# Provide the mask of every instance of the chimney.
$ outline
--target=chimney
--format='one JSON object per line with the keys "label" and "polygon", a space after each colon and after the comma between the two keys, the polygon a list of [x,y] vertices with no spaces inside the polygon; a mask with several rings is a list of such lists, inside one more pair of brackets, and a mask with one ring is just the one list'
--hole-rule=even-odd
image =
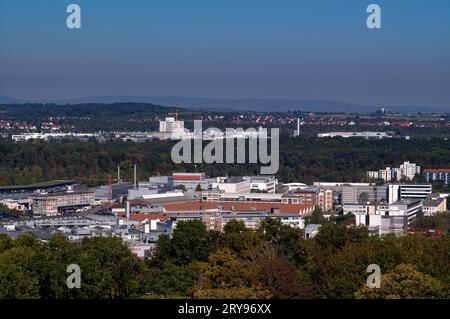
{"label": "chimney", "polygon": [[300,134],[300,118],[297,118],[297,136],[301,135]]}
{"label": "chimney", "polygon": [[130,217],[130,201],[127,200],[126,203],[126,210],[125,208],[126,216],[126,220],[128,221]]}
{"label": "chimney", "polygon": [[136,168],[136,163],[134,166],[134,189],[137,189],[137,183]]}

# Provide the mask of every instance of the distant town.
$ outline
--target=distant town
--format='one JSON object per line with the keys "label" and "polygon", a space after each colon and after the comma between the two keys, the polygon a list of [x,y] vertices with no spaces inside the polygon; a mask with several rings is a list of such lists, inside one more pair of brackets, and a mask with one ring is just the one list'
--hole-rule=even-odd
{"label": "distant town", "polygon": [[[435,236],[444,236],[447,230],[441,230],[411,227],[410,223],[420,214],[431,216],[447,211],[449,193],[434,190],[431,182],[450,184],[450,168],[422,168],[414,163],[406,161],[395,167],[388,167],[366,172],[369,182],[317,181],[307,184],[300,180],[285,182],[273,176],[208,176],[203,172],[174,172],[169,175],[148,176],[147,180],[137,179],[136,171],[140,168],[135,165],[133,181],[125,181],[121,176],[121,167],[117,166],[117,176],[104,181],[103,185],[93,187],[70,180],[57,180],[25,185],[0,186],[0,203],[5,209],[1,222],[0,233],[15,237],[25,233],[33,233],[44,241],[59,233],[71,241],[80,241],[85,237],[119,236],[138,257],[144,259],[154,248],[160,235],[171,235],[180,221],[197,220],[202,221],[208,229],[221,232],[226,224],[232,220],[242,221],[248,229],[256,229],[263,220],[270,218],[279,220],[283,224],[304,230],[305,237],[312,238],[320,231],[320,224],[307,224],[304,219],[318,209],[325,218],[340,216],[354,216],[356,226],[366,226],[370,235],[395,234],[399,236],[417,232]],[[168,117],[160,122],[159,132],[152,133],[160,139],[174,138],[179,139],[187,138],[184,122],[173,117]],[[22,138],[12,136],[17,141],[43,137],[32,132]],[[228,138],[248,138],[245,132],[234,134]],[[292,133],[294,137],[300,135],[300,120],[296,131]],[[426,183],[413,182],[419,175]],[[200,134],[200,138],[212,139],[211,135]],[[56,132],[46,136],[59,137]],[[264,134],[262,129],[256,134]]]}
{"label": "distant town", "polygon": [[[12,105],[0,106],[0,110],[3,115],[0,119],[0,136],[4,138],[10,138],[15,141],[35,139],[56,139],[69,138],[82,139],[95,138],[101,140],[108,138],[115,138],[138,142],[155,139],[168,139],[165,129],[166,125],[169,130],[171,126],[182,128],[191,126],[194,119],[202,120],[206,127],[216,127],[221,128],[226,123],[234,127],[276,127],[289,128],[294,134],[301,129],[303,135],[315,135],[319,137],[361,137],[373,139],[390,138],[401,138],[408,139],[413,136],[432,129],[436,132],[447,132],[450,128],[450,117],[445,113],[411,114],[389,113],[388,109],[382,107],[378,112],[368,114],[343,113],[291,112],[238,112],[234,111],[222,112],[203,112],[189,111],[178,108],[174,108],[172,113],[165,116],[161,113],[139,116],[121,120],[112,116],[101,121],[96,120],[98,115],[94,112],[87,112],[85,117],[70,114],[52,115],[53,111],[58,106],[37,104],[34,109],[43,108],[42,114],[36,114],[32,119],[28,119],[27,110],[33,106],[17,106],[15,110]],[[80,110],[82,116],[89,105],[80,104],[69,107],[75,110]],[[126,108],[128,103],[117,103],[116,108],[121,107]],[[141,110],[131,103],[130,109]],[[129,128],[129,130],[120,130],[120,128]],[[22,107],[24,113],[18,112]],[[184,122],[189,123],[185,127]]]}
{"label": "distant town", "polygon": [[[375,291],[366,289],[367,266],[380,264],[388,276],[417,276],[418,289],[395,288],[404,296],[445,297],[446,256],[450,227],[449,203],[450,197],[450,119],[447,114],[390,114],[385,108],[367,115],[290,112],[265,113],[245,112],[195,112],[146,104],[118,103],[112,105],[90,104],[64,107],[44,104],[1,106],[0,171],[0,245],[5,251],[0,256],[10,256],[23,249],[21,260],[45,262],[45,271],[40,276],[39,293],[28,287],[25,296],[59,298],[281,298],[366,298],[372,294],[379,298],[387,298],[384,290]],[[201,147],[200,161],[175,163],[172,152],[176,145],[206,145],[230,144],[231,163],[222,160],[206,163]],[[56,286],[47,288],[47,274],[55,270],[65,279],[65,260],[81,267],[83,276],[89,276],[77,290],[66,290],[65,281],[54,278]],[[278,152],[274,174],[260,174],[261,161],[250,162],[250,149],[255,141],[271,144],[270,153]],[[10,288],[13,283],[5,281],[0,287],[0,296],[11,298],[24,296]],[[429,293],[423,294],[421,276],[430,276],[432,287]],[[99,275],[113,279],[113,283],[89,279]],[[36,268],[31,262],[26,270],[31,273],[22,280],[28,280]],[[3,258],[5,269],[16,269],[6,263],[16,257]],[[111,291],[110,285],[122,288],[128,285],[131,290]],[[357,265],[357,269],[340,265],[341,261]],[[334,286],[336,276],[343,276],[343,281]],[[274,140],[272,135],[274,129],[280,131]]]}

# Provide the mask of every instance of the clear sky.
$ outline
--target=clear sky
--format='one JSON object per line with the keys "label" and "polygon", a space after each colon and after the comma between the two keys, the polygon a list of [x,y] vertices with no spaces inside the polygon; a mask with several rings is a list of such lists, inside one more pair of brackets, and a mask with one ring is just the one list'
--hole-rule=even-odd
{"label": "clear sky", "polygon": [[[288,98],[334,100],[371,105],[398,105],[450,107],[450,0],[208,0],[27,0],[0,0],[0,94],[17,98],[32,99],[46,99],[109,95],[162,96],[190,96],[228,98]],[[366,26],[366,7],[371,3],[380,4],[382,11],[382,30],[369,30]],[[82,27],[79,31],[66,28],[66,6],[71,3],[80,4]]]}

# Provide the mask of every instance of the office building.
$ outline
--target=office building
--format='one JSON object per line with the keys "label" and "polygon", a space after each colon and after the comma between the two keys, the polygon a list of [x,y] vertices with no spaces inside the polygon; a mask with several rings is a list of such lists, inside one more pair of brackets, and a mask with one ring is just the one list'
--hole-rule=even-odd
{"label": "office building", "polygon": [[182,186],[188,190],[195,190],[199,185],[202,190],[204,190],[208,189],[208,182],[205,178],[205,173],[173,173],[172,176],[173,185],[176,186]]}
{"label": "office building", "polygon": [[447,202],[446,198],[427,198],[422,202],[423,207],[422,209],[424,216],[432,216],[438,213],[445,212],[447,211]]}
{"label": "office building", "polygon": [[358,203],[377,202],[381,203],[382,202],[387,202],[389,198],[388,190],[388,186],[342,186],[342,204],[353,204]]}
{"label": "office building", "polygon": [[249,180],[250,182],[250,188],[252,192],[258,192],[275,193],[276,189],[276,180],[274,176],[244,176],[243,179],[245,180]]}
{"label": "office building", "polygon": [[400,184],[399,189],[399,196],[400,200],[407,199],[423,199],[429,197],[432,192],[432,185],[428,184]]}
{"label": "office building", "polygon": [[184,131],[184,121],[181,121],[177,120],[173,117],[166,117],[164,121],[160,121],[159,130],[162,133],[170,133]]}
{"label": "office building", "polygon": [[417,216],[417,213],[422,210],[422,200],[404,200],[389,204],[368,203],[364,204],[344,204],[343,209],[343,214],[345,215],[351,213],[355,215],[356,225],[360,225],[367,226],[372,233],[382,234],[393,233],[401,234],[405,232],[405,228],[412,219]]}
{"label": "office building", "polygon": [[245,180],[241,177],[218,177],[215,182],[213,182],[211,186],[213,190],[218,190],[227,193],[247,193],[251,191],[250,184],[251,186],[250,180]]}
{"label": "office building", "polygon": [[440,168],[442,169],[425,169],[423,173],[423,175],[427,182],[435,181],[439,181],[444,183],[446,184],[450,184],[450,169]]}

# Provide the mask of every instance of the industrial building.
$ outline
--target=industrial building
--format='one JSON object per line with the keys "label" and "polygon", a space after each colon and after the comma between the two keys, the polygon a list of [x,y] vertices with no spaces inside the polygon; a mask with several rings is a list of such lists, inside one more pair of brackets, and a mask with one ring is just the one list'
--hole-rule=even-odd
{"label": "industrial building", "polygon": [[173,173],[172,176],[173,186],[182,186],[187,190],[195,190],[199,185],[202,190],[204,190],[208,189],[208,182],[205,178],[205,173]]}
{"label": "industrial building", "polygon": [[241,177],[217,177],[215,182],[214,183],[213,181],[211,186],[213,190],[218,190],[227,193],[249,193],[250,191],[250,184],[251,186],[250,180],[245,180]]}
{"label": "industrial building", "polygon": [[249,180],[250,182],[250,188],[252,192],[260,192],[275,193],[276,189],[277,181],[274,176],[244,176],[243,179],[245,180]]}
{"label": "industrial building", "polygon": [[32,210],[34,214],[49,215],[55,215],[63,213],[75,212],[78,209],[92,206],[94,203],[94,192],[68,192],[66,193],[52,194],[44,195],[40,195],[31,197],[32,205],[31,203]]}
{"label": "industrial building", "polygon": [[368,139],[376,139],[391,138],[395,137],[395,132],[377,132],[368,131],[364,132],[334,132],[322,133],[318,133],[318,137],[321,138],[328,137],[332,138],[337,137],[348,138],[352,138],[356,137]]}
{"label": "industrial building", "polygon": [[377,202],[381,203],[382,202],[388,202],[388,186],[384,185],[385,186],[343,186],[342,189],[342,199],[341,197],[342,204],[352,204],[356,203]]}
{"label": "industrial building", "polygon": [[176,228],[177,223],[181,221],[196,220],[201,220],[209,230],[222,231],[224,226],[231,220],[242,221],[247,228],[252,229],[256,229],[263,220],[270,218],[280,220],[282,224],[297,228],[303,229],[305,225],[303,217],[296,214],[279,214],[275,215],[264,212],[247,212],[249,213],[230,214],[214,213],[203,215],[183,215],[170,217],[173,224],[173,228]]}
{"label": "industrial building", "polygon": [[372,233],[382,234],[393,233],[402,234],[404,233],[409,222],[417,216],[418,212],[422,210],[422,200],[404,200],[389,204],[384,204],[372,203],[360,204],[356,203],[343,205],[343,215],[351,214],[355,215],[356,225],[360,225],[367,226]]}

